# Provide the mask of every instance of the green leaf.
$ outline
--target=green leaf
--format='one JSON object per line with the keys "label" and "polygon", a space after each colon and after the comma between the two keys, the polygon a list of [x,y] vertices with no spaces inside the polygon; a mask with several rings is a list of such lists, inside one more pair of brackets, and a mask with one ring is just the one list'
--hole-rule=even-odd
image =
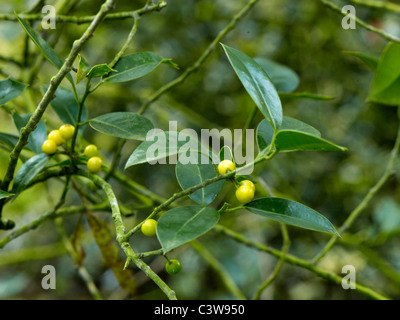
{"label": "green leaf", "polygon": [[164,213],[157,222],[157,236],[164,252],[168,252],[203,235],[214,227],[218,223],[220,216],[217,210],[213,208],[196,206],[187,206],[183,207],[175,208]]}
{"label": "green leaf", "polygon": [[31,158],[23,164],[16,175],[13,187],[13,192],[16,193],[23,191],[33,178],[46,166],[50,159],[46,154],[41,153],[41,154],[36,155]]}
{"label": "green leaf", "polygon": [[[311,126],[299,120],[284,116],[282,125],[275,138],[275,146],[280,151],[318,151],[316,150],[325,151],[346,151],[347,149],[322,138],[319,131]],[[262,126],[267,126],[267,123],[263,123]]]}
{"label": "green leaf", "polygon": [[90,69],[90,70],[87,76],[89,78],[102,77],[110,73],[110,72],[114,70],[112,69],[106,64],[99,64],[101,65],[97,65]]}
{"label": "green leaf", "polygon": [[18,136],[6,133],[0,133],[0,142],[8,146],[12,149],[13,149],[18,142],[19,138]]}
{"label": "green leaf", "polygon": [[287,92],[291,92],[295,90],[298,86],[300,81],[298,75],[291,69],[284,65],[278,63],[272,60],[264,58],[255,58],[255,60],[263,69],[267,74],[271,80],[275,87],[277,91]]}
{"label": "green leaf", "polygon": [[116,83],[125,82],[140,78],[150,73],[155,69],[162,63],[166,63],[170,64],[169,59],[164,59],[160,56],[154,53],[150,52],[139,52],[141,53],[136,53],[122,57],[114,67],[115,71],[107,75],[102,81],[105,82]]}
{"label": "green leaf", "polygon": [[133,152],[126,163],[125,169],[131,166],[148,162],[152,163],[159,161],[168,157],[177,155],[181,153],[200,150],[198,139],[180,132],[178,133],[174,131],[170,132],[159,130],[154,130],[148,134],[145,141],[138,146]]}
{"label": "green leaf", "polygon": [[[36,32],[25,20],[21,18],[16,14],[17,19],[25,31],[31,39],[40,50],[48,61],[52,64],[58,69],[61,69],[64,63],[58,55],[50,45],[36,33]],[[66,77],[72,83],[70,84],[74,84],[72,76],[68,73]]]}
{"label": "green leaf", "polygon": [[247,203],[244,207],[251,212],[270,219],[288,224],[306,229],[328,233],[335,235],[339,235],[329,220],[322,215],[310,208],[297,202],[285,199],[275,198],[260,198]]}
{"label": "green leaf", "polygon": [[[67,89],[60,87],[56,91],[56,97],[51,102],[51,106],[57,114],[61,121],[65,124],[70,124],[76,126],[76,121],[78,113],[79,106],[76,100],[73,92]],[[83,109],[81,118],[81,122],[85,122],[87,119],[87,111],[86,106],[83,106]],[[46,91],[48,87],[46,85],[45,89]]]}
{"label": "green leaf", "polygon": [[[215,178],[217,176],[215,166],[210,162],[206,164],[201,164],[199,160],[197,164],[182,164],[179,160],[176,167],[176,176],[180,186],[184,190],[185,190],[194,186],[200,184],[209,179]],[[217,182],[200,189],[193,193],[189,195],[192,200],[203,206],[207,206],[213,202],[223,187],[225,181],[223,180]]]}
{"label": "green leaf", "polygon": [[128,112],[116,112],[102,115],[96,118],[90,120],[90,124],[92,128],[104,134],[126,139],[137,140],[142,140],[140,141],[146,140],[147,132],[154,128],[152,122],[145,117],[140,115],[136,113]]}
{"label": "green leaf", "polygon": [[245,88],[256,104],[262,113],[271,125],[275,132],[278,130],[282,122],[282,108],[279,96],[274,86],[268,76],[255,60],[235,49],[222,44],[226,54],[232,66]]}
{"label": "green leaf", "polygon": [[379,61],[375,58],[364,54],[360,52],[355,52],[347,51],[343,53],[345,54],[356,57],[366,64],[372,71],[376,71]]}
{"label": "green leaf", "polygon": [[[43,120],[40,120],[38,124],[36,129],[29,135],[28,140],[28,145],[29,149],[33,151],[34,153],[38,154],[42,153],[41,148],[42,144],[47,138],[47,133],[46,126]],[[26,126],[28,122],[31,117],[31,114],[24,114],[20,115],[16,113],[13,113],[12,116],[17,129],[21,131],[22,128]]]}
{"label": "green leaf", "polygon": [[0,81],[0,105],[3,105],[9,101],[14,99],[19,96],[22,92],[27,86],[27,85],[16,81],[12,79],[5,79],[7,80]]}
{"label": "green leaf", "polygon": [[132,271],[128,269],[124,270],[124,263],[121,259],[119,253],[120,251],[116,242],[112,234],[104,221],[98,218],[92,213],[88,212],[87,215],[90,227],[94,236],[96,242],[98,246],[103,257],[104,263],[107,267],[111,269],[120,285],[126,292],[132,296],[136,293],[136,282]]}
{"label": "green leaf", "polygon": [[400,45],[395,43],[389,43],[384,50],[379,60],[376,72],[374,76],[368,99],[368,100],[392,106],[400,106],[400,100]]}
{"label": "green leaf", "polygon": [[76,76],[76,84],[80,83],[88,74],[91,69],[91,67],[81,55],[79,53],[78,57],[79,61],[78,68]]}
{"label": "green leaf", "polygon": [[15,194],[11,194],[2,190],[0,190],[0,200],[6,198],[8,198],[14,195]]}
{"label": "green leaf", "polygon": [[266,154],[270,145],[272,143],[274,135],[274,131],[270,124],[269,124],[267,120],[263,119],[260,123],[257,128],[256,135],[257,143],[260,155],[261,154]]}

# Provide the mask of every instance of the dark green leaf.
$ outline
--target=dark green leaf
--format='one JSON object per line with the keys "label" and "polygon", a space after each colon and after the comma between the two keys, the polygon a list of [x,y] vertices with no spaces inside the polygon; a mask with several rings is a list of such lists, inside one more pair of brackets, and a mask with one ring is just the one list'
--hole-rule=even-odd
{"label": "dark green leaf", "polygon": [[211,229],[218,223],[220,216],[217,210],[213,208],[196,206],[187,206],[171,209],[162,215],[157,224],[157,236],[164,252],[168,252],[203,235]]}
{"label": "dark green leaf", "polygon": [[267,74],[271,80],[275,87],[277,91],[287,92],[291,92],[295,90],[298,86],[300,81],[298,75],[291,69],[287,67],[272,60],[264,58],[255,58],[255,60],[263,69]]}
{"label": "dark green leaf", "polygon": [[256,104],[262,113],[271,125],[274,130],[278,130],[282,122],[282,108],[279,96],[274,86],[268,76],[255,60],[235,49],[224,45],[222,45],[232,66],[245,88]]}
{"label": "dark green leaf", "polygon": [[[51,105],[53,109],[57,114],[61,121],[65,124],[70,124],[76,126],[76,120],[78,113],[79,106],[76,100],[73,92],[65,88],[59,87],[56,91],[56,97],[52,100]],[[87,109],[84,105],[81,120],[81,122],[85,122],[87,119]],[[47,90],[47,87],[44,88]]]}
{"label": "dark green leaf", "polygon": [[171,63],[156,54],[151,52],[139,52],[141,53],[136,53],[122,57],[114,67],[115,72],[112,72],[101,81],[105,82],[109,82],[114,83],[125,82],[140,78],[150,73],[155,69],[162,63]]}
{"label": "dark green leaf", "polygon": [[19,137],[18,136],[6,133],[0,133],[0,142],[8,146],[12,149],[14,148],[17,143],[19,139]]}
{"label": "dark green leaf", "polygon": [[311,126],[299,120],[288,117],[284,117],[281,128],[276,136],[275,143],[276,148],[280,151],[311,151],[315,150],[328,151],[346,151],[347,149],[322,138],[319,131]]}
{"label": "dark green leaf", "polygon": [[368,100],[392,106],[399,106],[400,104],[400,44],[393,43],[389,43],[384,50],[380,58],[370,91]]}
{"label": "dark green leaf", "polygon": [[15,194],[11,194],[2,190],[0,190],[0,199],[8,198],[14,195]]}
{"label": "dark green leaf", "polygon": [[[217,176],[215,166],[210,162],[206,164],[202,164],[198,160],[198,164],[182,164],[179,160],[176,167],[176,176],[179,183],[182,189],[185,190],[194,186],[200,184],[209,179],[215,178]],[[192,200],[203,206],[207,206],[213,202],[223,187],[225,181],[223,180],[217,182],[200,189],[193,193],[189,195]]]}
{"label": "dark green leaf", "polygon": [[43,153],[34,156],[24,163],[19,170],[15,178],[13,189],[13,193],[18,193],[24,190],[25,188],[36,175],[46,166],[49,161],[49,157]]}
{"label": "dark green leaf", "polygon": [[96,118],[90,120],[90,124],[92,128],[102,133],[113,136],[126,139],[137,140],[145,140],[148,132],[154,128],[152,122],[145,117],[140,115],[136,113],[128,112],[116,112],[102,115]]}
{"label": "dark green leaf", "polygon": [[252,201],[244,205],[246,209],[258,215],[274,220],[299,227],[316,231],[329,233],[335,235],[339,235],[329,220],[322,215],[310,208],[297,202],[285,199],[275,198],[261,198]]}
{"label": "dark green leaf", "polygon": [[[35,44],[40,50],[48,61],[52,64],[58,69],[60,70],[64,63],[58,55],[50,45],[36,33],[36,31],[23,19],[16,15],[19,22],[28,35]],[[73,80],[72,75],[68,73],[66,77],[73,85]]]}
{"label": "dark green leaf", "polygon": [[[29,136],[28,141],[28,145],[29,149],[33,151],[34,153],[38,154],[42,153],[41,148],[41,147],[43,143],[47,138],[47,133],[46,126],[44,122],[41,119],[36,128]],[[19,131],[24,127],[26,126],[31,116],[31,114],[26,114],[18,115],[17,113],[13,113],[13,119],[17,129]]]}
{"label": "dark green leaf", "polygon": [[256,138],[259,151],[260,154],[266,154],[267,151],[272,142],[274,134],[274,130],[268,122],[268,121],[264,119],[260,123],[257,128]]}
{"label": "dark green leaf", "polygon": [[14,98],[18,97],[27,86],[27,85],[24,84],[16,81],[12,79],[5,79],[7,80],[0,81],[0,105],[3,105],[9,101],[14,99]]}

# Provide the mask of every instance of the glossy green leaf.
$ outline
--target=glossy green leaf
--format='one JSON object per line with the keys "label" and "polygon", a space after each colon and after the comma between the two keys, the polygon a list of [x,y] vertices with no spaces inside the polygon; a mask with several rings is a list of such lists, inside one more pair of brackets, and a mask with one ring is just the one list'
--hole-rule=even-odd
{"label": "glossy green leaf", "polygon": [[[322,138],[319,131],[311,126],[299,120],[288,117],[284,117],[281,128],[278,132],[275,139],[275,147],[280,151],[346,151],[347,149]],[[267,123],[262,123],[261,126],[267,126]]]}
{"label": "glossy green leaf", "polygon": [[271,125],[274,130],[278,130],[282,122],[282,108],[279,96],[274,86],[268,76],[255,60],[243,53],[233,48],[223,45],[222,45],[229,60],[232,66],[243,85],[262,113]]}
{"label": "glossy green leaf", "polygon": [[18,193],[24,190],[25,188],[36,175],[46,166],[50,159],[46,154],[41,153],[41,154],[36,155],[31,158],[22,165],[17,174],[14,181],[13,190],[14,193]]}
{"label": "glossy green leaf", "polygon": [[157,236],[164,252],[168,252],[203,235],[214,227],[218,223],[220,216],[217,210],[209,207],[191,206],[185,206],[172,209],[163,214],[158,221],[157,226]]}
{"label": "glossy green leaf", "polygon": [[124,269],[124,262],[121,260],[119,252],[120,252],[117,242],[116,243],[115,238],[109,229],[104,221],[98,218],[93,214],[89,212],[87,215],[90,227],[94,236],[96,242],[99,248],[103,258],[104,263],[107,267],[111,269],[115,276],[119,284],[126,292],[132,296],[136,293],[136,283],[134,275],[130,269]]}
{"label": "glossy green leaf", "polygon": [[8,198],[14,195],[15,194],[11,194],[2,190],[0,190],[0,200],[6,198]]}
{"label": "glossy green leaf", "polygon": [[90,126],[97,131],[109,135],[125,139],[138,140],[142,141],[146,139],[147,133],[154,128],[152,122],[145,117],[140,115],[136,113],[128,112],[116,112],[102,115],[96,118],[90,120]]}
{"label": "glossy green leaf", "polygon": [[[43,120],[40,120],[36,128],[29,136],[28,141],[28,145],[29,149],[33,151],[34,153],[38,154],[42,153],[41,148],[42,144],[47,138],[47,133],[46,126]],[[32,114],[24,114],[20,115],[16,113],[13,113],[13,119],[17,129],[19,131],[26,126]]]}
{"label": "glossy green leaf", "polygon": [[[16,15],[19,22],[23,28],[30,38],[40,50],[48,61],[52,64],[58,69],[61,69],[64,63],[58,55],[50,45],[36,33],[36,31],[23,19]],[[73,85],[73,80],[72,75],[68,73],[66,77]]]}
{"label": "glossy green leaf", "polygon": [[263,69],[267,74],[271,80],[275,87],[277,91],[286,92],[291,92],[295,90],[298,86],[300,81],[298,76],[293,70],[286,66],[269,59],[263,58],[255,58],[255,60]]}
{"label": "glossy green leaf", "polygon": [[[76,121],[78,113],[79,106],[76,100],[73,92],[65,88],[59,87],[56,91],[56,96],[51,102],[51,106],[57,114],[61,121],[65,124],[70,124],[76,126]],[[85,105],[84,105],[81,118],[81,122],[85,122],[87,119],[87,110]],[[47,90],[47,87],[44,88]]]}
{"label": "glossy green leaf", "polygon": [[22,92],[27,86],[27,85],[16,81],[12,79],[5,79],[7,80],[0,81],[0,105],[3,105],[9,101],[14,99],[19,96]]}
{"label": "glossy green leaf", "polygon": [[248,210],[256,214],[270,219],[288,224],[302,228],[316,231],[329,233],[335,235],[339,235],[332,224],[327,218],[310,208],[297,202],[285,199],[275,198],[260,198],[243,205]]}
{"label": "glossy green leaf", "polygon": [[78,62],[78,67],[76,75],[76,84],[80,83],[83,79],[85,79],[91,69],[91,67],[81,55],[78,55],[79,63]]}
{"label": "glossy green leaf", "polygon": [[285,130],[297,131],[310,134],[315,136],[317,137],[321,137],[321,133],[316,129],[310,125],[307,124],[297,119],[291,117],[285,116],[284,116],[282,124],[280,131],[287,131]]}
{"label": "glossy green leaf", "polygon": [[166,158],[186,152],[198,151],[200,149],[198,139],[181,132],[168,132],[157,129],[148,133],[146,140],[139,145],[133,152],[126,163],[125,169],[131,166],[147,162],[154,163],[158,161],[161,162]]}
{"label": "glossy green leaf", "polygon": [[356,52],[348,51],[343,53],[345,54],[356,57],[359,59],[373,71],[376,71],[379,61],[379,60],[373,57],[367,55],[360,52]]}
{"label": "glossy green leaf", "polygon": [[19,137],[18,136],[6,133],[0,133],[0,142],[5,145],[13,149],[17,143],[19,139]]}
{"label": "glossy green leaf", "polygon": [[158,67],[162,63],[170,63],[168,59],[165,59],[158,55],[154,53],[150,52],[140,52],[136,53],[122,57],[114,67],[115,72],[112,72],[108,75],[101,81],[105,82],[116,83],[125,82],[140,78],[150,73]]}
{"label": "glossy green leaf", "polygon": [[389,43],[384,50],[380,58],[373,80],[368,100],[392,106],[399,106],[400,104],[400,44],[393,43]]}
{"label": "glossy green leaf", "polygon": [[[216,169],[212,163],[202,164],[198,160],[198,164],[182,164],[179,160],[176,166],[176,176],[180,186],[184,190],[185,190],[194,186],[200,184],[209,179],[215,178],[217,176]],[[212,203],[218,195],[222,188],[224,184],[224,180],[222,180],[217,182],[200,189],[193,193],[189,195],[192,200],[203,206],[206,206]]]}

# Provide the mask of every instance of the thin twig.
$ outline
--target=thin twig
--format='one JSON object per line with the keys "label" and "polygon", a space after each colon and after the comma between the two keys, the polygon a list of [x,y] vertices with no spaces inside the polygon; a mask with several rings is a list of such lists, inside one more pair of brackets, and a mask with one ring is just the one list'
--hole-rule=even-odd
{"label": "thin twig", "polygon": [[319,0],[322,4],[331,9],[342,14],[342,15],[352,19],[361,27],[378,35],[384,39],[388,41],[397,42],[395,43],[400,43],[400,38],[399,38],[388,33],[380,29],[376,28],[369,24],[365,22],[356,16],[349,13],[343,12],[342,13],[342,8],[327,0]]}

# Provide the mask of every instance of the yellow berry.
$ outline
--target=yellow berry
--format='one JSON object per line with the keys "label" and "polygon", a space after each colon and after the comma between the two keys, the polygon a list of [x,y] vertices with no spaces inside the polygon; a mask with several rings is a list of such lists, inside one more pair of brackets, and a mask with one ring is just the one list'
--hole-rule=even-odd
{"label": "yellow berry", "polygon": [[228,160],[224,160],[220,162],[218,166],[218,171],[220,175],[222,175],[227,174],[227,173],[235,170],[236,169],[235,165],[232,161]]}
{"label": "yellow berry", "polygon": [[88,160],[87,165],[88,170],[93,173],[97,173],[101,171],[102,170],[103,162],[101,158],[96,156],[94,157],[92,157]]}
{"label": "yellow berry", "polygon": [[91,144],[87,146],[86,147],[84,151],[84,155],[89,158],[93,157],[98,156],[99,152],[97,146],[92,144]]}
{"label": "yellow berry", "polygon": [[59,129],[61,136],[66,140],[68,140],[72,138],[74,134],[75,130],[75,127],[73,125],[67,124],[63,124]]}
{"label": "yellow berry", "polygon": [[43,143],[41,148],[42,152],[48,155],[52,155],[52,154],[56,153],[57,149],[57,145],[55,141],[53,140],[45,140]]}
{"label": "yellow berry", "polygon": [[58,130],[52,130],[48,135],[47,139],[49,140],[53,140],[57,145],[60,145],[65,142],[65,141],[61,135],[60,131]]}
{"label": "yellow berry", "polygon": [[255,192],[255,191],[252,187],[244,185],[242,186],[240,186],[236,191],[236,197],[240,203],[247,203],[253,200]]}
{"label": "yellow berry", "polygon": [[153,219],[148,219],[142,224],[141,229],[142,233],[147,236],[150,237],[152,237],[156,235],[156,231],[157,221]]}
{"label": "yellow berry", "polygon": [[255,190],[255,186],[254,183],[250,180],[244,180],[240,182],[239,185],[242,186],[246,186],[250,187],[254,190]]}

